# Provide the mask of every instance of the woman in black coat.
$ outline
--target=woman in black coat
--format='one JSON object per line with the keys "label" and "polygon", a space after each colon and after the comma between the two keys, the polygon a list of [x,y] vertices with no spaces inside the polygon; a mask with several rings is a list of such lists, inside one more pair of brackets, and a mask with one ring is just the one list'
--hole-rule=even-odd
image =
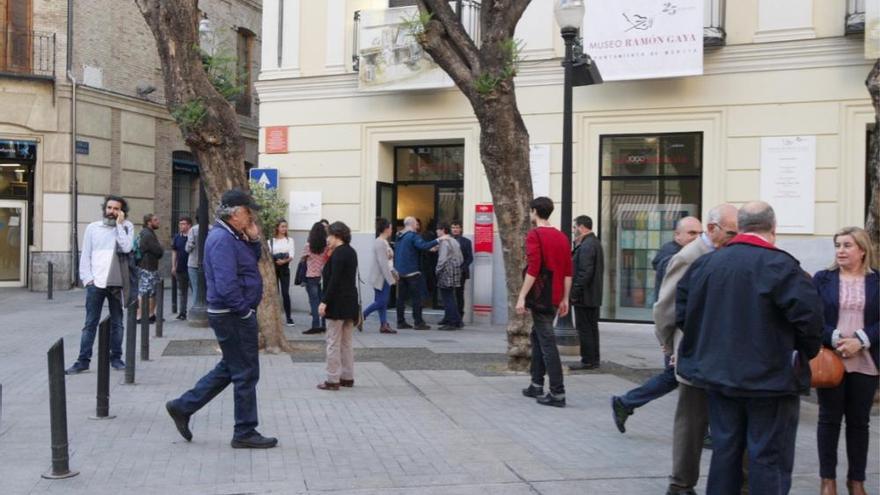
{"label": "woman in black coat", "polygon": [[350,246],[351,236],[350,230],[343,222],[333,222],[328,228],[327,244],[330,251],[329,258],[322,271],[324,289],[318,310],[320,315],[325,318],[327,323],[326,352],[327,380],[317,386],[323,390],[338,390],[340,386],[352,387],[354,383],[353,374],[354,359],[353,354],[352,335],[353,329],[360,316],[360,310],[358,301],[357,274],[358,261],[356,251]]}

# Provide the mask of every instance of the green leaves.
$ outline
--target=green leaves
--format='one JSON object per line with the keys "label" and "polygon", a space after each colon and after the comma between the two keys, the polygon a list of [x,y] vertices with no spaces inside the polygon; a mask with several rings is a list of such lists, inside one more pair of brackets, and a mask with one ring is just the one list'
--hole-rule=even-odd
{"label": "green leaves", "polygon": [[281,195],[279,189],[268,189],[253,180],[249,181],[250,192],[256,203],[262,208],[258,213],[258,220],[265,238],[271,237],[277,224],[286,217],[288,209],[288,204]]}
{"label": "green leaves", "polygon": [[512,38],[506,38],[500,42],[499,47],[500,54],[503,59],[503,64],[500,72],[496,75],[486,72],[481,73],[473,82],[473,86],[478,93],[485,96],[495,91],[502,82],[513,79],[516,75],[522,59],[521,55],[524,45],[523,41]]}
{"label": "green leaves", "polygon": [[190,132],[202,121],[208,110],[200,98],[196,98],[183,104],[174,107],[170,114],[175,120],[185,135]]}

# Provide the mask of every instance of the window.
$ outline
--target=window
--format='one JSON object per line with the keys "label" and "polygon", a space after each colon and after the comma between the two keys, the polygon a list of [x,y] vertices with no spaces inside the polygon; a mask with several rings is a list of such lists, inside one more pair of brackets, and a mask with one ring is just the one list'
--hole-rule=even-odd
{"label": "window", "polygon": [[655,286],[655,274],[651,262],[661,246],[671,241],[677,220],[685,216],[699,216],[701,196],[702,133],[602,136],[600,140],[601,182],[599,235],[605,252],[606,268],[604,279],[606,297],[602,310],[602,318],[622,320],[652,321],[652,309],[659,288]]}
{"label": "window", "polygon": [[459,145],[452,146],[410,147],[402,147],[396,148],[396,180],[409,182],[436,181],[459,181],[463,180],[464,147]]}
{"label": "window", "polygon": [[0,71],[23,73],[29,73],[31,68],[32,28],[32,12],[30,0],[0,0]]}
{"label": "window", "polygon": [[172,156],[172,207],[170,223],[172,232],[176,232],[178,220],[185,215],[195,220],[198,206],[197,197],[199,174],[199,167],[194,156],[186,151],[173,151]]}
{"label": "window", "polygon": [[252,108],[253,80],[252,81],[253,58],[253,47],[255,36],[253,32],[243,28],[239,28],[237,39],[237,60],[236,73],[238,78],[238,84],[242,86],[243,90],[236,100],[236,110],[239,115],[247,116],[251,116]]}

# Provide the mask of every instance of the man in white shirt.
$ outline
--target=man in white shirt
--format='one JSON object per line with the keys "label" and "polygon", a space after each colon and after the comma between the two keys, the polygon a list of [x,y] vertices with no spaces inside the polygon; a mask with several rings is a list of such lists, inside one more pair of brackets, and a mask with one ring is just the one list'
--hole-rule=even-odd
{"label": "man in white shirt", "polygon": [[124,283],[122,265],[119,254],[128,254],[132,249],[134,225],[125,219],[129,206],[124,198],[112,195],[106,197],[102,207],[104,215],[103,220],[91,223],[85,230],[79,268],[80,277],[83,285],[86,289],[86,320],[82,332],[79,359],[65,372],[68,374],[77,374],[88,370],[97,328],[99,323],[104,300],[107,298],[111,321],[110,353],[111,365],[115,369],[120,370],[126,368],[122,358],[123,323],[122,300],[122,290]]}

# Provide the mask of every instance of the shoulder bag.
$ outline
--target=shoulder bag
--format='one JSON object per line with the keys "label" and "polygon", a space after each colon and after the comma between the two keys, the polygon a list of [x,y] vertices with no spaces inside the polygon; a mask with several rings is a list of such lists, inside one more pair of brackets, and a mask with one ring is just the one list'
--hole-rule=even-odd
{"label": "shoulder bag", "polygon": [[843,379],[845,368],[842,359],[832,350],[822,345],[819,352],[809,363],[811,374],[811,387],[816,388],[833,388],[839,386]]}
{"label": "shoulder bag", "polygon": [[[553,272],[547,268],[544,262],[543,249],[543,243],[537,228],[535,232],[538,237],[541,256],[541,268],[539,274],[530,290],[526,296],[525,304],[527,308],[537,313],[548,314],[553,314],[557,311],[552,301]],[[523,270],[523,278],[525,278],[527,268]]]}

